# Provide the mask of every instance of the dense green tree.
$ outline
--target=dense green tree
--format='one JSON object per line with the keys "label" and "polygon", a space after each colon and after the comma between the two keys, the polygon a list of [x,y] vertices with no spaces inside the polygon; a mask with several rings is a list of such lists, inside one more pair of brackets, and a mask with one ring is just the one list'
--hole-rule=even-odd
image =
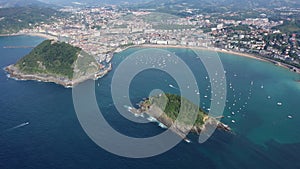
{"label": "dense green tree", "polygon": [[80,48],[72,46],[64,42],[56,42],[52,40],[46,40],[35,48],[27,55],[18,61],[16,65],[22,72],[27,73],[43,73],[56,75],[60,75],[67,78],[71,79],[73,76],[73,63],[76,61],[78,54],[81,50]]}
{"label": "dense green tree", "polygon": [[187,99],[178,95],[172,94],[166,94],[167,104],[162,104],[164,103],[161,99],[162,96],[154,96],[149,99],[148,104],[154,104],[162,109],[166,114],[169,117],[173,120],[176,120],[180,112],[181,113],[183,114],[183,122],[190,122],[191,118],[192,118],[191,115],[193,115],[193,112],[197,112],[195,125],[201,127],[204,123],[204,117],[208,115],[207,114],[197,106],[193,103]]}

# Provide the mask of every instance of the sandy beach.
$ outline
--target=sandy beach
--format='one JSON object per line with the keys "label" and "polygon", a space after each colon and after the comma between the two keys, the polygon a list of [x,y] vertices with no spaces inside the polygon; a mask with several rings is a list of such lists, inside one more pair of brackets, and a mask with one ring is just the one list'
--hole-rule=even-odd
{"label": "sandy beach", "polygon": [[257,56],[245,53],[241,53],[227,50],[218,48],[210,47],[209,48],[203,47],[191,47],[187,46],[173,45],[138,45],[141,47],[146,47],[163,48],[179,48],[186,49],[199,50],[203,50],[217,52],[231,54],[237,55],[250,58],[259,60],[263,61],[267,61],[262,58],[257,57]]}
{"label": "sandy beach", "polygon": [[175,45],[168,45],[145,44],[141,45],[135,45],[128,47],[124,48],[122,51],[126,50],[126,49],[138,47],[139,48],[176,48],[187,49],[198,50],[202,50],[211,51],[219,53],[224,53],[238,56],[245,57],[258,60],[261,61],[272,63],[276,66],[282,67],[291,70],[292,67],[293,69],[297,71],[295,72],[300,74],[300,69],[294,66],[290,65],[277,61],[262,57],[263,56],[260,56],[252,54],[244,53],[233,51],[223,49],[212,47],[207,47],[209,48],[203,47],[194,47]]}

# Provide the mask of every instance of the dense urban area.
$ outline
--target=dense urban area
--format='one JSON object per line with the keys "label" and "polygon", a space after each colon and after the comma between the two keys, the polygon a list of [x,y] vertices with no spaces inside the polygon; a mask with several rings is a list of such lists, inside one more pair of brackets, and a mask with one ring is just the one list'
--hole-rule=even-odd
{"label": "dense urban area", "polygon": [[277,64],[281,63],[287,64],[291,70],[298,71],[296,68],[300,68],[300,21],[298,17],[300,14],[300,9],[295,9],[286,7],[271,9],[261,8],[240,12],[211,13],[203,14],[193,14],[193,9],[186,9],[185,12],[190,14],[189,16],[179,17],[170,14],[154,12],[146,9],[140,10],[121,9],[115,6],[107,6],[105,7],[97,7],[81,8],[71,7],[60,9],[60,12],[65,14],[64,18],[60,16],[51,16],[51,22],[41,22],[34,24],[29,28],[20,30],[19,33],[28,34],[43,34],[59,40],[64,41],[81,48],[89,53],[94,55],[99,62],[104,61],[109,61],[114,53],[133,45],[162,45],[188,47],[200,47],[252,54],[265,59],[272,61]]}

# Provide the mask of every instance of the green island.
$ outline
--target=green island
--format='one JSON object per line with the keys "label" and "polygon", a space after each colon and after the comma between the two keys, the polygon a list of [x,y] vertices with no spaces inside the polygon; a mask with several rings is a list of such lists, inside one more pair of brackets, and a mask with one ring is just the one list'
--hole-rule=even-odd
{"label": "green island", "polygon": [[140,108],[136,110],[131,108],[131,112],[135,114],[140,114],[145,113],[150,116],[154,118],[177,134],[183,138],[185,138],[186,134],[190,131],[195,133],[200,134],[201,131],[205,129],[207,125],[213,125],[220,129],[227,131],[231,131],[231,129],[226,125],[220,122],[218,119],[223,117],[216,117],[218,118],[211,117],[199,107],[187,99],[178,95],[174,94],[162,94],[158,95],[149,97],[151,98],[146,99],[139,104]]}
{"label": "green island", "polygon": [[94,57],[88,54],[81,49],[73,46],[67,43],[53,40],[45,40],[31,51],[30,53],[19,60],[16,64],[6,67],[6,71],[10,74],[10,78],[11,77],[24,80],[35,80],[47,82],[53,82],[62,85],[66,87],[73,87],[74,85],[84,81],[88,79],[94,79],[103,75],[107,73],[110,70],[102,71],[100,70],[104,67],[96,61]]}
{"label": "green island", "polygon": [[[189,112],[196,112],[197,120],[196,118],[195,126],[201,127],[204,123],[205,121],[208,117],[207,113],[206,113],[197,106],[185,98],[178,95],[172,94],[165,94],[166,98],[165,97],[164,99],[162,95],[158,96],[153,96],[148,99],[143,103],[143,107],[148,108],[152,105],[157,105],[160,109],[164,110],[165,115],[172,119],[174,121],[176,120],[180,112],[185,115],[189,115]],[[183,120],[186,124],[189,121],[188,116],[184,116]],[[166,99],[165,101],[163,100]]]}

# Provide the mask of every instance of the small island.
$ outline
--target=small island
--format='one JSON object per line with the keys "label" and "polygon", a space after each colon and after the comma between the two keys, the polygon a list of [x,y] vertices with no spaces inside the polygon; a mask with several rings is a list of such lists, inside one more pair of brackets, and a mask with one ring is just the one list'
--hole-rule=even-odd
{"label": "small island", "polygon": [[[205,129],[207,125],[213,125],[222,130],[226,131],[231,132],[230,126],[221,123],[218,119],[223,117],[216,117],[218,118],[211,117],[197,106],[187,99],[178,95],[172,94],[161,94],[156,96],[152,96],[139,103],[139,109],[131,109],[130,111],[135,114],[139,115],[144,113],[155,119],[166,127],[170,129],[184,139],[188,139],[184,136],[188,133],[190,128],[192,133],[200,134],[201,131]],[[181,113],[181,117],[179,121],[178,119],[179,113]],[[192,121],[195,121],[195,123],[191,124]]]}
{"label": "small island", "polygon": [[75,47],[67,43],[53,40],[45,40],[31,51],[30,53],[19,60],[16,64],[8,66],[5,69],[9,74],[10,77],[22,80],[34,80],[46,82],[53,82],[62,85],[66,87],[72,87],[77,84],[89,79],[96,79],[108,73],[111,69],[111,63],[106,67],[100,63],[91,55],[85,52],[79,47]]}

